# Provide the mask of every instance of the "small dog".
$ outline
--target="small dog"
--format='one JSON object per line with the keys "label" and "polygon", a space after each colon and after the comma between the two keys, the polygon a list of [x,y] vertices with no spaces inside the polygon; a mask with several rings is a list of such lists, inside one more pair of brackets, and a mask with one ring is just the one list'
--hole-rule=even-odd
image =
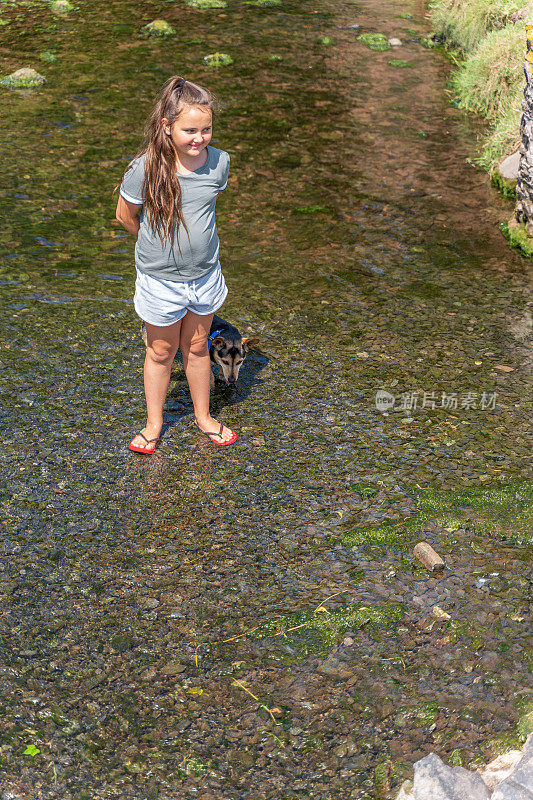
{"label": "small dog", "polygon": [[[214,315],[208,339],[209,353],[212,366],[219,367],[219,376],[225,381],[226,385],[235,385],[240,369],[249,349],[257,345],[260,340],[256,337],[242,337],[238,329],[218,316]],[[141,329],[142,336],[145,346],[147,346],[147,339],[145,323],[143,321]],[[212,390],[215,380],[215,375],[212,370],[210,384]]]}
{"label": "small dog", "polygon": [[[243,338],[237,328],[218,316],[214,315],[208,340],[211,365],[219,367],[222,379],[229,385],[234,385],[237,380],[239,371],[248,351],[259,343],[259,338]],[[211,380],[211,388],[213,388],[215,376],[212,371]]]}

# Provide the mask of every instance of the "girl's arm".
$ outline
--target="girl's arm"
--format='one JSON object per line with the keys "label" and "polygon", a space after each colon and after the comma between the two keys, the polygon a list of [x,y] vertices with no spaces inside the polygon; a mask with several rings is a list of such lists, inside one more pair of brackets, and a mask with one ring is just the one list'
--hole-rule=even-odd
{"label": "girl's arm", "polygon": [[116,218],[127,231],[137,237],[140,225],[139,214],[143,204],[137,205],[125,200],[120,194],[119,197],[116,212]]}

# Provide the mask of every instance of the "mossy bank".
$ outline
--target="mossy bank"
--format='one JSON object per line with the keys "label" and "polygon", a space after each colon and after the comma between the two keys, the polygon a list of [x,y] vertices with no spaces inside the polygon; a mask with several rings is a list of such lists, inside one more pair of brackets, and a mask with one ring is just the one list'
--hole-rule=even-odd
{"label": "mossy bank", "polygon": [[525,23],[532,21],[533,5],[531,9],[524,0],[434,0],[429,5],[429,13],[435,36],[444,43],[446,48],[456,50],[458,65],[452,76],[452,86],[458,106],[486,118],[490,123],[489,133],[480,140],[476,162],[492,174],[505,158],[518,150],[521,104],[524,85],[523,63],[526,45]]}

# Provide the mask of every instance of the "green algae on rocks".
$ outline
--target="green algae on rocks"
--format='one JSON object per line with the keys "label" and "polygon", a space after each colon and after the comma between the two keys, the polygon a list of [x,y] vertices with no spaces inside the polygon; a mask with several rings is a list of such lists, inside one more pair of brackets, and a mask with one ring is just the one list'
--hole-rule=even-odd
{"label": "green algae on rocks", "polygon": [[216,8],[226,8],[227,4],[226,0],[186,0],[186,4],[187,6],[201,10],[204,10]]}
{"label": "green algae on rocks", "polygon": [[260,7],[281,6],[282,4],[282,0],[244,0],[244,4],[247,5]]}
{"label": "green algae on rocks", "polygon": [[509,242],[511,246],[519,250],[525,256],[529,258],[533,258],[533,240],[527,233],[525,224],[516,222],[513,217],[510,222],[504,222],[500,223],[500,230]]}
{"label": "green algae on rocks", "polygon": [[365,33],[358,36],[357,40],[372,50],[379,51],[385,51],[392,48],[387,39],[383,34],[377,33]]}
{"label": "green algae on rocks", "polygon": [[156,19],[141,28],[141,33],[148,36],[168,36],[176,33],[176,31],[167,21],[160,19]]}
{"label": "green algae on rocks", "polygon": [[62,14],[69,13],[74,10],[74,6],[67,0],[54,0],[50,3],[50,7],[53,12]]}
{"label": "green algae on rocks", "polygon": [[371,628],[387,627],[395,629],[404,612],[403,604],[396,603],[382,603],[371,605],[363,605],[353,603],[331,611],[321,605],[310,611],[302,611],[280,616],[261,625],[254,633],[255,639],[279,637],[285,640],[289,639],[298,647],[298,637],[307,632],[315,632],[317,641],[309,647],[302,642],[303,650],[328,651],[336,644],[340,636],[347,628],[358,629],[368,625]]}
{"label": "green algae on rocks", "polygon": [[410,62],[399,59],[390,59],[387,63],[391,66],[398,68],[404,68],[411,67],[414,65]]}
{"label": "green algae on rocks", "polygon": [[531,533],[533,529],[533,485],[526,482],[518,484],[511,484],[496,488],[475,488],[463,489],[453,492],[441,491],[431,488],[419,490],[417,501],[418,510],[433,514],[438,523],[443,514],[448,516],[452,514],[482,531],[498,534],[502,538],[521,544],[531,541]]}
{"label": "green algae on rocks", "polygon": [[40,56],[41,60],[51,63],[52,63],[57,61],[57,57],[53,52],[49,51],[41,51]]}
{"label": "green algae on rocks", "polygon": [[46,79],[32,68],[22,68],[0,79],[0,85],[8,88],[25,89],[37,88],[46,83]]}
{"label": "green algae on rocks", "polygon": [[210,66],[214,66],[214,67],[231,65],[234,61],[230,55],[224,53],[218,52],[206,55],[203,59],[204,63]]}
{"label": "green algae on rocks", "polygon": [[317,43],[322,45],[325,46],[329,46],[333,44],[334,44],[334,40],[330,37],[326,35],[317,38]]}
{"label": "green algae on rocks", "polygon": [[491,183],[502,195],[508,199],[515,200],[516,198],[516,189],[517,181],[516,179],[512,180],[503,176],[497,166],[491,174]]}
{"label": "green algae on rocks", "polygon": [[418,511],[403,521],[387,521],[374,525],[353,524],[353,520],[348,522],[348,527],[341,539],[342,544],[351,548],[375,544],[407,548],[429,523],[451,533],[461,529],[472,528],[482,533],[496,534],[502,539],[519,544],[527,543],[533,529],[533,487],[528,482],[496,488],[477,488],[463,489],[453,492],[441,491],[431,488],[413,490]]}

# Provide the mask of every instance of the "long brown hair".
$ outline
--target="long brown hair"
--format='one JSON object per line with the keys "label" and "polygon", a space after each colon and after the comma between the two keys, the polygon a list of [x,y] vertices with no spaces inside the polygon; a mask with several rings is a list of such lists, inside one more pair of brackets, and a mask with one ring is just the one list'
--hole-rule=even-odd
{"label": "long brown hair", "polygon": [[179,76],[173,76],[166,81],[150,117],[145,126],[143,144],[135,159],[146,153],[143,193],[145,197],[144,207],[152,227],[159,235],[162,243],[175,234],[181,222],[189,235],[188,229],[183,215],[181,203],[181,189],[176,169],[176,151],[172,139],[164,131],[162,120],[165,117],[171,127],[186,107],[199,106],[210,110],[213,116],[217,109],[217,100],[208,90]]}

